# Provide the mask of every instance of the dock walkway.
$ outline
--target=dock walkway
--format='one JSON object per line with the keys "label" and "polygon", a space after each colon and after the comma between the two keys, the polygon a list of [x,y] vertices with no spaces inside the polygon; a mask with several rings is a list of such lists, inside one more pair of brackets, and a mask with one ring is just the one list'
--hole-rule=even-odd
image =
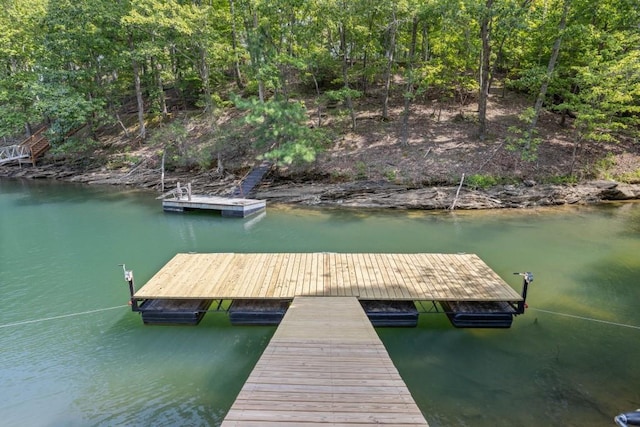
{"label": "dock walkway", "polygon": [[223,422],[222,427],[247,426],[276,426],[347,425],[352,427],[374,425],[429,426],[356,298],[352,297],[296,297]]}

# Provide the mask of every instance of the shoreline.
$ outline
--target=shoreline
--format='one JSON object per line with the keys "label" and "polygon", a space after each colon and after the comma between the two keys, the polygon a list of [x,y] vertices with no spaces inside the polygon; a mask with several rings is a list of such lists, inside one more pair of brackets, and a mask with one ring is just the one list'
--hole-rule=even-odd
{"label": "shoreline", "polygon": [[[261,199],[274,203],[308,206],[387,209],[448,210],[453,208],[461,210],[500,209],[516,209],[568,205],[584,205],[612,201],[625,201],[640,200],[640,184],[628,184],[611,181],[600,180],[573,184],[542,184],[530,183],[518,185],[499,185],[484,189],[473,189],[463,185],[458,193],[459,186],[436,186],[413,188],[384,181],[355,181],[339,183],[309,182],[268,182],[259,187],[252,198]],[[115,171],[104,168],[85,171],[79,171],[64,165],[47,164],[39,166],[0,166],[0,178],[62,181],[92,185],[109,185],[154,191],[160,196],[160,173],[156,170],[143,170]],[[237,184],[237,178],[231,175],[218,176],[208,173],[171,172],[165,175],[165,192],[175,188],[177,182],[184,184],[191,181],[194,193],[206,195],[223,195],[231,191]]]}

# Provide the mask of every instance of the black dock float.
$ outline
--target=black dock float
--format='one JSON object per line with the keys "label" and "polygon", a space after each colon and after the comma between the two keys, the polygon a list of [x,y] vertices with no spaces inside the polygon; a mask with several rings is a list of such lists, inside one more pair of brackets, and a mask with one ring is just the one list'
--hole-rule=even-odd
{"label": "black dock float", "polygon": [[372,300],[361,300],[360,303],[369,319],[374,327],[417,327],[419,314],[413,301]]}
{"label": "black dock float", "polygon": [[230,321],[232,325],[257,325],[266,326],[279,325],[285,314],[290,304],[291,300],[277,300],[243,299],[232,301],[228,311]]}
{"label": "black dock float", "polygon": [[143,323],[147,325],[198,325],[206,313],[213,300],[193,299],[151,299],[145,301],[139,306],[138,310],[141,314]]}
{"label": "black dock float", "polygon": [[510,328],[513,320],[513,316],[518,313],[508,302],[472,302],[450,301],[441,301],[440,304],[447,315],[452,325],[458,328]]}

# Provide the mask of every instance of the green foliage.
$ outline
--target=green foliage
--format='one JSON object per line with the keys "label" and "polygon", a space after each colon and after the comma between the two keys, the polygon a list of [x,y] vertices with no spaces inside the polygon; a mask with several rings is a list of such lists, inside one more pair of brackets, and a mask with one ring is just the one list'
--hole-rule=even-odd
{"label": "green foliage", "polygon": [[310,127],[308,123],[308,117],[303,103],[275,100],[261,102],[255,98],[247,100],[237,97],[233,100],[238,108],[249,111],[243,120],[251,128],[256,147],[265,151],[262,157],[286,165],[296,162],[311,162],[315,160],[316,155],[326,140],[326,133],[320,129]]}
{"label": "green foliage", "polygon": [[[86,122],[96,124],[123,107],[135,108],[133,61],[137,63],[146,116],[161,114],[165,90],[171,87],[173,106],[199,107],[213,113],[215,107],[226,107],[230,91],[242,90],[245,97],[255,95],[278,100],[247,106],[254,139],[264,144],[265,153],[283,163],[312,159],[327,136],[308,127],[303,105],[289,101],[300,88],[317,91],[321,101],[339,103],[375,93],[383,82],[387,68],[411,81],[416,92],[406,92],[406,80],[392,78],[390,93],[407,95],[415,103],[437,100],[462,105],[474,101],[478,90],[481,58],[480,22],[489,17],[492,77],[506,76],[510,88],[535,95],[544,81],[549,84],[545,107],[576,117],[569,121],[577,141],[599,143],[640,135],[640,8],[630,0],[572,0],[556,69],[549,78],[546,72],[565,0],[494,0],[489,10],[486,3],[473,0],[363,0],[359,2],[266,0],[215,0],[206,2],[178,0],[4,0],[0,18],[0,136],[21,132],[26,125],[51,120],[60,132]],[[540,139],[531,125],[530,111],[525,111],[521,126],[512,128],[507,146],[526,160],[535,160]],[[176,163],[202,162],[207,154],[189,153],[188,144],[174,141],[168,147],[176,152]]]}
{"label": "green foliage", "polygon": [[91,138],[78,138],[73,137],[65,139],[63,142],[51,148],[51,153],[55,156],[82,156],[92,152],[99,147],[99,142],[98,142]]}
{"label": "green foliage", "polygon": [[393,169],[388,169],[383,174],[386,179],[391,182],[395,182],[397,178],[397,171]]}
{"label": "green foliage", "polygon": [[594,164],[594,170],[598,178],[605,179],[612,179],[614,178],[611,170],[616,164],[615,156],[611,153],[608,153],[606,156],[598,160]]}
{"label": "green foliage", "polygon": [[124,154],[119,156],[110,158],[106,166],[108,169],[113,170],[125,168],[130,168],[135,166],[140,160],[138,156],[132,155],[126,151]]}
{"label": "green foliage", "polygon": [[368,172],[368,168],[366,164],[362,161],[358,161],[355,166],[356,168],[356,179],[359,180],[364,180],[368,179],[369,175]]}
{"label": "green foliage", "polygon": [[179,120],[177,120],[154,130],[148,141],[152,145],[160,148],[160,157],[163,150],[165,154],[165,168],[168,170],[173,170],[177,168],[192,168],[202,163],[201,156],[201,148],[192,143],[189,139],[189,134],[185,123]]}
{"label": "green foliage", "polygon": [[465,181],[467,186],[473,189],[485,189],[489,188],[498,184],[498,179],[490,175],[479,174],[475,174],[467,177]]}
{"label": "green foliage", "polygon": [[543,140],[537,136],[537,130],[535,129],[529,130],[529,126],[535,113],[533,108],[528,108],[518,116],[520,122],[520,126],[513,126],[508,129],[510,134],[507,138],[507,143],[505,147],[508,151],[518,152],[522,161],[534,162],[538,156],[538,147]]}
{"label": "green foliage", "polygon": [[49,128],[50,140],[54,146],[64,140],[66,134],[70,131],[85,124],[91,119],[99,118],[103,110],[103,99],[88,100],[80,93],[71,87],[55,83],[50,83],[41,86],[40,94],[35,104],[38,111],[52,122]]}
{"label": "green foliage", "polygon": [[358,90],[343,87],[343,88],[336,90],[330,90],[325,92],[324,95],[328,102],[333,103],[341,103],[346,101],[349,96],[352,100],[360,98],[362,96],[362,92]]}
{"label": "green foliage", "polygon": [[618,181],[623,182],[631,184],[639,184],[640,182],[640,169],[636,169],[635,171],[630,172],[626,172],[614,178]]}
{"label": "green foliage", "polygon": [[36,97],[36,90],[33,89],[36,85],[36,77],[34,73],[20,72],[0,80],[0,136],[8,136],[23,130],[25,123],[30,123],[36,121],[41,117],[37,109],[34,104]]}

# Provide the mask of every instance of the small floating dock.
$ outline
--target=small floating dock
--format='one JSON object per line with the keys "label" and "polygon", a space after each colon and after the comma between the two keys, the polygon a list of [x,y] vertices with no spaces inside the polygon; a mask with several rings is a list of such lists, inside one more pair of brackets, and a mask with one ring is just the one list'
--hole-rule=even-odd
{"label": "small floating dock", "polygon": [[182,199],[172,198],[162,200],[163,211],[174,212],[179,212],[199,210],[211,210],[220,212],[223,217],[245,217],[265,210],[267,201],[261,200],[234,198],[229,198],[213,196],[201,196],[193,195],[190,199],[180,198]]}
{"label": "small floating dock", "polygon": [[177,189],[171,192],[172,196],[162,199],[163,210],[169,212],[179,212],[205,210],[210,210],[219,212],[223,217],[239,217],[243,218],[266,210],[266,201],[253,199],[227,197],[196,195],[192,195],[190,183],[187,187],[182,187],[178,184]]}
{"label": "small floating dock", "polygon": [[222,427],[249,426],[354,425],[360,426],[377,425],[429,426],[360,305],[356,297],[296,297],[274,335],[222,423]]}
{"label": "small floating dock", "polygon": [[429,313],[446,313],[455,327],[510,327],[514,316],[524,311],[525,286],[522,296],[515,291],[475,254],[432,254],[424,253],[402,254],[358,253],[214,253],[209,254],[177,254],[137,292],[132,292],[132,304],[144,313],[144,306],[151,300],[160,300],[167,304],[172,300],[190,300],[195,308],[198,302],[231,301],[230,316],[234,324],[279,324],[293,298],[300,296],[353,297],[358,298],[374,326],[415,326],[419,318],[415,302],[429,302],[433,309]]}

